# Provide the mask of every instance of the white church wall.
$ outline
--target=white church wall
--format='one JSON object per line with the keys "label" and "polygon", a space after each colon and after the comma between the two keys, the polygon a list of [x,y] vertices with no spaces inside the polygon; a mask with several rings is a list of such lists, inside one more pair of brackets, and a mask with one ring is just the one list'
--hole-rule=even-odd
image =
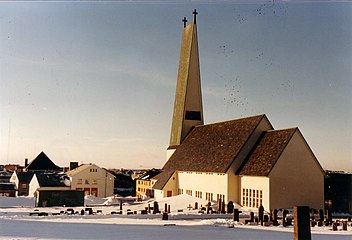
{"label": "white church wall", "polygon": [[178,177],[176,171],[170,178],[163,188],[163,190],[159,190],[155,189],[156,190],[154,194],[155,194],[155,200],[159,200],[162,198],[174,196],[178,195],[177,194],[177,187]]}
{"label": "white church wall", "polygon": [[323,209],[324,205],[324,174],[319,164],[300,133],[298,129],[290,141],[269,175],[270,179],[271,199],[271,205],[272,209],[285,208],[291,208],[297,205],[303,205],[318,209]]}
{"label": "white church wall", "polygon": [[266,212],[270,210],[270,181],[268,177],[252,176],[241,176],[240,179],[240,190],[241,202],[240,200],[241,205],[250,208],[256,209],[262,204]]}
{"label": "white church wall", "polygon": [[225,197],[225,202],[228,202],[228,178],[227,174],[221,173],[214,173],[192,172],[178,172],[178,194],[187,194],[205,199],[207,198],[207,193],[212,195],[213,201],[216,201],[219,193]]}
{"label": "white church wall", "polygon": [[239,176],[235,175],[233,171],[228,171],[227,175],[228,177],[228,201],[232,201],[236,203],[240,204],[240,197],[239,180]]}

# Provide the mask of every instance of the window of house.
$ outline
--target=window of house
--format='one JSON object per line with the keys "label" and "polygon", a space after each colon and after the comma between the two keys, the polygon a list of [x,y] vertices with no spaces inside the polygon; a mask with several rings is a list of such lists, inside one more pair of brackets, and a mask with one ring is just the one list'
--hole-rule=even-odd
{"label": "window of house", "polygon": [[97,184],[97,180],[95,179],[93,179],[92,182],[93,185],[96,185]]}
{"label": "window of house", "polygon": [[27,184],[21,184],[21,188],[23,189],[27,189]]}
{"label": "window of house", "polygon": [[186,190],[186,194],[192,196],[192,190]]}
{"label": "window of house", "polygon": [[77,184],[82,184],[83,179],[82,181],[82,179],[78,179],[77,182]]}
{"label": "window of house", "polygon": [[87,179],[85,179],[85,184],[89,184],[89,180]]}

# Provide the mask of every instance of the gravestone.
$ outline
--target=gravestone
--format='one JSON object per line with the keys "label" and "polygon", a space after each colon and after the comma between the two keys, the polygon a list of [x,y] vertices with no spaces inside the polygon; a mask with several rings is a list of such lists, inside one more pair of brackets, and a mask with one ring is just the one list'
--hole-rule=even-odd
{"label": "gravestone", "polygon": [[338,226],[336,222],[333,222],[332,225],[332,231],[337,231],[337,226]]}
{"label": "gravestone", "polygon": [[258,209],[258,214],[259,220],[262,226],[263,226],[264,214],[264,208],[261,204]]}
{"label": "gravestone", "polygon": [[343,221],[342,224],[342,229],[343,231],[347,231],[347,221]]}
{"label": "gravestone", "polygon": [[282,216],[282,224],[285,228],[288,224],[286,221],[286,219],[288,212],[289,211],[285,209],[281,210],[283,211]]}
{"label": "gravestone", "polygon": [[164,212],[166,212],[167,214],[168,210],[167,212],[168,208],[168,204],[166,203],[165,202],[164,208]]}
{"label": "gravestone", "polygon": [[206,213],[209,214],[210,212],[210,210],[211,202],[208,202],[206,210]]}
{"label": "gravestone", "polygon": [[254,212],[250,212],[250,222],[254,222]]}
{"label": "gravestone", "polygon": [[277,213],[278,215],[278,210],[276,209],[275,208],[272,212],[272,221],[274,226],[278,226],[279,225],[278,222],[278,218]]}
{"label": "gravestone", "polygon": [[151,211],[150,203],[148,203],[148,209],[147,210],[150,215]]}
{"label": "gravestone", "polygon": [[195,202],[195,204],[194,209],[197,210],[198,208],[198,202]]}
{"label": "gravestone", "polygon": [[120,211],[124,210],[123,209],[123,208],[122,205],[123,207],[123,202],[121,198],[120,203]]}
{"label": "gravestone", "polygon": [[332,223],[332,215],[331,210],[326,210],[326,221],[328,224],[329,225],[333,224]]}
{"label": "gravestone", "polygon": [[171,205],[168,205],[167,212],[168,213],[170,214],[171,212]]}
{"label": "gravestone", "polygon": [[159,206],[157,201],[154,201],[153,208],[153,214],[155,214],[159,213]]}
{"label": "gravestone", "polygon": [[307,206],[295,206],[294,209],[294,240],[310,240],[311,238],[310,220],[309,211],[309,207]]}
{"label": "gravestone", "polygon": [[323,209],[319,209],[319,221],[324,221],[324,213]]}
{"label": "gravestone", "polygon": [[230,201],[227,205],[227,213],[228,213],[232,214],[234,209],[234,205],[232,201]]}
{"label": "gravestone", "polygon": [[236,222],[236,221],[239,222],[239,214],[242,212],[237,209],[234,209],[233,216],[233,221]]}
{"label": "gravestone", "polygon": [[221,213],[223,214],[227,213],[225,211],[225,203],[226,202],[222,201],[221,208]]}
{"label": "gravestone", "polygon": [[168,213],[166,212],[164,212],[162,216],[162,220],[168,220]]}
{"label": "gravestone", "polygon": [[312,207],[311,212],[311,220],[315,220],[315,211]]}

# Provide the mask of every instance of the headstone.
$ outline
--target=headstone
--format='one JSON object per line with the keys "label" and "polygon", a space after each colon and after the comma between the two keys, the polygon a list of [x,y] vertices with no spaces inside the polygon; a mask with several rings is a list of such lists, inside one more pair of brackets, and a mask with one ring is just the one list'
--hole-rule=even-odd
{"label": "headstone", "polygon": [[154,201],[153,210],[153,214],[159,213],[159,206],[157,201]]}
{"label": "headstone", "polygon": [[309,211],[309,207],[307,206],[295,206],[294,209],[294,240],[309,240],[311,239],[310,220]]}
{"label": "headstone", "polygon": [[149,205],[148,203],[148,209],[147,210],[150,215],[151,212],[150,203]]}
{"label": "headstone", "polygon": [[324,221],[324,213],[323,209],[319,209],[319,221]]}
{"label": "headstone", "polygon": [[222,204],[221,198],[219,198],[218,201],[218,208],[217,212],[220,213],[221,213],[222,209],[221,210]]}
{"label": "headstone", "polygon": [[85,212],[83,208],[80,213],[80,215],[84,215]]}
{"label": "headstone", "polygon": [[315,211],[312,207],[311,212],[311,220],[315,220]]}
{"label": "headstone", "polygon": [[311,227],[315,227],[317,223],[315,220],[311,220],[310,223],[311,223]]}
{"label": "headstone", "polygon": [[258,209],[258,214],[259,220],[261,224],[262,225],[263,225],[264,215],[264,208],[261,204]]}
{"label": "headstone", "polygon": [[272,221],[274,226],[278,226],[279,225],[278,222],[278,218],[277,213],[278,215],[278,211],[279,210],[275,209],[272,211],[272,219],[273,217]]}
{"label": "headstone", "polygon": [[269,222],[269,216],[265,214],[264,217],[263,222],[264,220],[264,224],[265,223]]}
{"label": "headstone", "polygon": [[122,212],[123,208],[123,202],[121,198],[120,203],[120,209]]}
{"label": "headstone", "polygon": [[164,212],[162,216],[162,220],[168,220],[168,213],[166,212]]}
{"label": "headstone", "polygon": [[283,209],[282,212],[283,212],[282,215],[282,225],[285,227],[288,225],[286,221],[286,217],[288,213],[289,212],[285,209]]}
{"label": "headstone", "polygon": [[254,212],[250,212],[250,222],[254,222]]}
{"label": "headstone", "polygon": [[335,222],[333,223],[332,224],[332,231],[337,231],[337,223]]}
{"label": "headstone", "polygon": [[343,231],[347,231],[347,221],[343,221],[342,224],[342,229]]}
{"label": "headstone", "polygon": [[326,220],[329,224],[329,226],[332,222],[332,215],[331,210],[326,210]]}
{"label": "headstone", "polygon": [[195,204],[194,209],[197,210],[198,208],[198,202],[195,202]]}
{"label": "headstone", "polygon": [[168,210],[167,212],[168,208],[168,204],[166,203],[165,202],[164,208],[164,212],[166,212],[167,214]]}
{"label": "headstone", "polygon": [[230,201],[227,205],[227,213],[232,214],[234,209],[234,205],[232,201]]}
{"label": "headstone", "polygon": [[167,212],[168,213],[170,214],[171,212],[171,205],[168,205]]}
{"label": "headstone", "polygon": [[317,225],[318,223],[318,227],[322,227],[323,226],[323,222],[322,221],[318,221]]}
{"label": "headstone", "polygon": [[242,212],[237,209],[234,209],[233,216],[233,221],[236,222],[236,221],[239,222],[239,214]]}
{"label": "headstone", "polygon": [[206,210],[206,213],[209,214],[210,212],[210,210],[211,202],[208,202]]}
{"label": "headstone", "polygon": [[227,213],[225,211],[225,203],[226,202],[222,201],[221,206],[221,213],[223,214]]}

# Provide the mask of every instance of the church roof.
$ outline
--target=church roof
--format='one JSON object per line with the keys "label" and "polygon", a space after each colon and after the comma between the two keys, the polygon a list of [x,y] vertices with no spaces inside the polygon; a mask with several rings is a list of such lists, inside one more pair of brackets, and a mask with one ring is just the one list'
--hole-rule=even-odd
{"label": "church roof", "polygon": [[237,173],[238,175],[261,176],[268,176],[271,170],[274,166],[278,160],[295,132],[296,132],[297,128],[291,128],[289,129],[277,130],[273,130],[265,132],[260,140],[258,141],[257,146],[254,147],[252,152]]}
{"label": "church roof", "polygon": [[41,152],[34,160],[30,162],[28,166],[26,167],[26,171],[60,171],[60,167],[54,164],[47,156],[44,152]]}
{"label": "church roof", "polygon": [[226,173],[229,168],[240,151],[250,137],[265,115],[260,115],[251,117],[222,122],[195,127],[189,134],[163,167],[163,171],[153,188],[162,189],[172,175],[174,171],[214,172],[221,173]]}

